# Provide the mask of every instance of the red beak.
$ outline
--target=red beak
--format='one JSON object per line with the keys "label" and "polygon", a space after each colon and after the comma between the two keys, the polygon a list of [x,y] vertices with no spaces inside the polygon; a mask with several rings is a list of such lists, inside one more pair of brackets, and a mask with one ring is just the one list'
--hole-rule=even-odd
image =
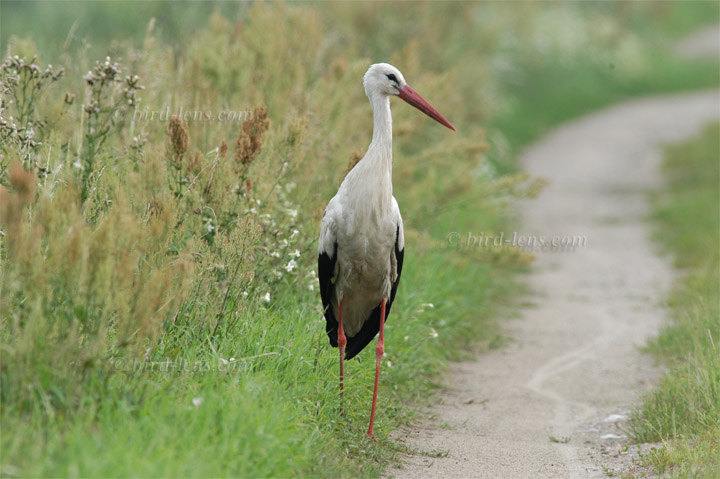
{"label": "red beak", "polygon": [[404,88],[399,88],[399,92],[398,96],[406,102],[445,126],[454,131],[456,131],[455,127],[447,120],[415,91],[407,84]]}

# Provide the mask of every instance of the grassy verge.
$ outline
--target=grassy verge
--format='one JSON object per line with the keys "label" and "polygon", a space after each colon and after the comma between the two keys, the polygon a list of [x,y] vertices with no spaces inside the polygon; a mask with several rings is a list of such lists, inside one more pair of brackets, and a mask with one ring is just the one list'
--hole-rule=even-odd
{"label": "grassy verge", "polygon": [[[11,476],[103,476],[374,477],[395,454],[388,433],[413,416],[413,405],[425,400],[449,360],[472,347],[491,347],[501,342],[494,323],[515,293],[512,277],[530,258],[513,251],[471,250],[449,247],[448,233],[494,234],[509,227],[507,205],[536,190],[524,175],[513,173],[513,153],[561,120],[629,95],[718,84],[712,63],[677,61],[661,53],[668,11],[653,5],[625,11],[624,7],[572,4],[505,6],[498,4],[388,4],[257,4],[230,14],[198,19],[198,9],[173,8],[173,22],[140,20],[135,12],[112,25],[126,25],[129,33],[118,42],[116,30],[97,41],[81,41],[80,30],[66,43],[44,36],[42,22],[35,22],[6,39],[10,53],[66,67],[64,78],[51,69],[30,103],[3,102],[4,127],[0,163],[0,325],[1,474]],[[461,129],[451,136],[409,109],[395,108],[395,190],[405,218],[407,251],[403,282],[388,327],[378,424],[379,445],[365,439],[373,371],[370,349],[347,367],[345,418],[339,418],[336,351],[327,347],[313,274],[319,217],[348,165],[368,144],[372,122],[360,80],[369,62],[383,59],[398,65],[411,83]],[[245,122],[151,119],[145,112],[250,110],[251,118]],[[109,2],[93,4],[79,25],[101,25],[127,11]],[[31,61],[8,64],[3,81],[22,73],[33,82]],[[13,3],[3,4],[3,34],[11,29]],[[23,3],[16,19],[41,17]],[[623,26],[643,17],[643,35]],[[63,46],[61,54],[46,53],[42,45]],[[40,37],[36,45],[25,31]]]}
{"label": "grassy verge", "polygon": [[674,256],[676,265],[682,272],[669,301],[674,321],[651,343],[649,350],[671,368],[658,390],[646,397],[642,408],[636,412],[631,431],[634,439],[643,442],[663,441],[663,446],[643,457],[643,463],[651,466],[659,473],[670,473],[673,477],[692,478],[720,477],[720,329],[720,200],[717,179],[720,174],[719,158],[720,124],[708,126],[700,137],[668,148],[665,155],[664,170],[668,185],[666,189],[656,195],[654,212],[659,242]]}

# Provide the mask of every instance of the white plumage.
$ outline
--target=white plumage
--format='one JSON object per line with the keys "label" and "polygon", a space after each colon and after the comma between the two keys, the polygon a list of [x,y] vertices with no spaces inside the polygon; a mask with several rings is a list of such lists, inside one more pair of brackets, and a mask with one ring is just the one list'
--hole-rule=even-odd
{"label": "white plumage", "polygon": [[401,252],[404,248],[404,237],[402,220],[397,202],[392,193],[392,123],[390,107],[390,96],[385,91],[384,84],[391,83],[386,74],[394,74],[398,82],[405,83],[401,73],[389,64],[378,64],[371,67],[365,75],[364,82],[366,93],[372,105],[375,119],[373,139],[365,156],[347,175],[336,194],[329,203],[322,221],[319,248],[319,253],[332,252],[334,257],[334,243],[339,244],[333,277],[334,290],[330,304],[337,319],[340,298],[344,300],[344,321],[345,333],[351,337],[357,333],[371,313],[380,303],[382,299],[389,299],[392,285],[397,279],[397,261],[394,254],[396,239]]}

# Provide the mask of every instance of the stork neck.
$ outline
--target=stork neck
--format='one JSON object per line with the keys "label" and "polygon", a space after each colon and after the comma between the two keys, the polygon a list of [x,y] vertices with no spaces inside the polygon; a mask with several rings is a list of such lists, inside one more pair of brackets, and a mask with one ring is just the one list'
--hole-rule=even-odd
{"label": "stork neck", "polygon": [[390,99],[388,95],[378,94],[372,96],[370,99],[374,115],[374,125],[372,141],[369,149],[378,148],[382,150],[378,156],[386,156],[391,160],[392,142],[392,119],[390,107]]}
{"label": "stork neck", "polygon": [[342,193],[346,197],[349,207],[355,211],[355,221],[364,223],[381,221],[390,207],[392,199],[392,123],[389,97],[385,95],[374,95],[370,99],[374,114],[374,125],[373,138],[363,159],[349,172],[340,188]]}

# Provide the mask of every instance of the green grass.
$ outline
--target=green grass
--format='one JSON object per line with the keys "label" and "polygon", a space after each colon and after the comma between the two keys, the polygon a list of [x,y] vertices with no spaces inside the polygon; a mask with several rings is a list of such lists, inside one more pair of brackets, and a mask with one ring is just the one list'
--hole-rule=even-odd
{"label": "green grass", "polygon": [[646,397],[642,406],[634,415],[631,432],[635,441],[648,442],[663,441],[663,446],[643,458],[645,463],[651,465],[660,473],[671,472],[673,477],[692,478],[720,477],[720,321],[720,193],[717,180],[720,175],[720,124],[708,126],[700,137],[666,149],[664,169],[668,187],[655,195],[654,218],[657,225],[657,239],[674,256],[676,265],[684,275],[677,282],[669,302],[674,321],[650,345],[649,350],[671,368],[658,389]]}
{"label": "green grass", "polygon": [[[514,153],[557,123],[588,110],[635,95],[718,85],[717,71],[707,62],[677,60],[664,54],[661,40],[684,28],[674,26],[679,11],[695,25],[718,15],[704,4],[667,3],[673,7],[572,4],[553,5],[346,3],[238,6],[226,3],[208,20],[204,4],[177,4],[169,17],[163,4],[148,4],[133,12],[112,2],[82,2],[58,13],[58,4],[2,2],[2,49],[66,67],[65,77],[43,89],[34,123],[42,144],[28,150],[9,134],[0,145],[0,398],[0,474],[10,476],[377,477],[401,447],[388,434],[412,420],[437,387],[449,360],[503,343],[496,322],[506,316],[519,292],[513,278],[532,258],[511,251],[459,250],[447,246],[447,234],[506,232],[512,221],[507,206],[537,190],[513,165]],[[405,219],[407,251],[402,283],[389,323],[377,421],[378,445],[365,437],[374,375],[372,347],[346,366],[345,417],[339,418],[336,351],[328,347],[313,272],[319,219],[352,157],[368,145],[372,123],[360,79],[369,63],[383,59],[398,65],[413,86],[460,128],[454,136],[412,110],[394,105],[395,191]],[[139,74],[143,107],[212,110],[268,108],[268,120],[246,124],[192,121],[172,127],[165,122],[116,121],[106,133],[89,128],[88,118],[101,122],[104,112],[86,113],[79,106],[95,93],[110,106],[126,86],[100,91],[82,79],[107,54],[120,59],[122,74]],[[66,11],[78,11],[79,25],[70,42],[63,42],[74,20]],[[578,38],[568,38],[556,19],[574,27]],[[65,92],[76,95],[73,105],[64,106]],[[291,256],[298,262],[294,270],[285,269]],[[155,30],[148,30],[149,17],[156,14]]]}
{"label": "green grass", "polygon": [[[672,55],[669,51],[655,50],[636,60],[645,66],[637,71],[619,75],[613,64],[600,64],[579,59],[571,64],[530,62],[527,75],[533,80],[514,83],[510,80],[507,84],[509,96],[513,99],[511,107],[491,121],[490,125],[507,136],[511,147],[497,158],[502,170],[512,170],[514,157],[521,148],[548,131],[557,124],[577,118],[587,112],[612,104],[638,97],[709,88],[720,84],[720,72],[715,61],[708,60],[689,63]],[[568,88],[569,83],[578,87]]]}

